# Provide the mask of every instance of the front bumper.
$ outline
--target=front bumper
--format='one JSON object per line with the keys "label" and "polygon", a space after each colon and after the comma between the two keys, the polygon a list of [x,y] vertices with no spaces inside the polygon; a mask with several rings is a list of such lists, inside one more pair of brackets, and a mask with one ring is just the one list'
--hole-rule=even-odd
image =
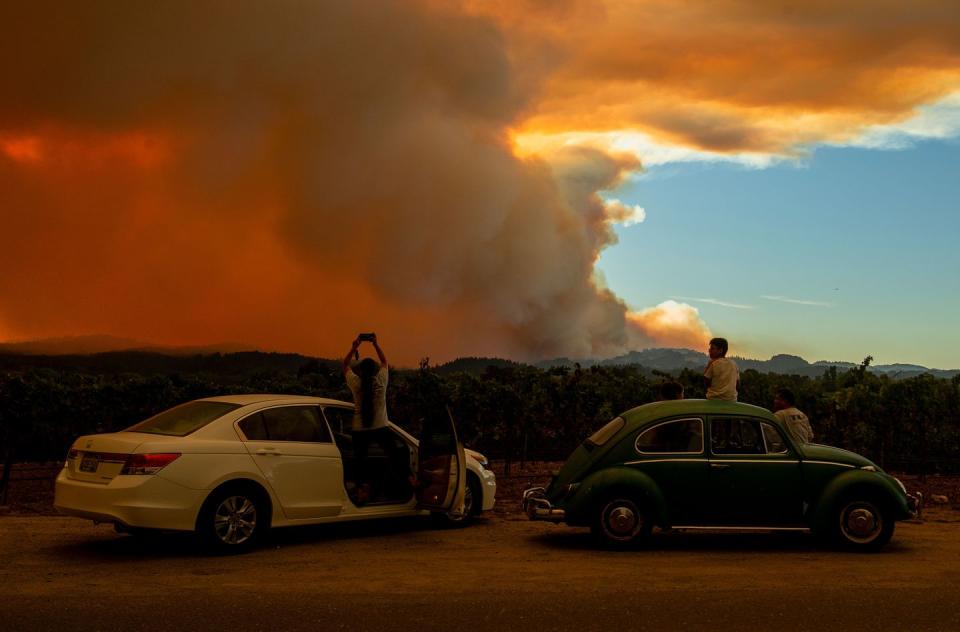
{"label": "front bumper", "polygon": [[914,493],[907,493],[908,507],[912,518],[919,519],[922,517],[922,513],[924,498],[922,492],[918,491]]}
{"label": "front bumper", "polygon": [[555,522],[562,522],[565,518],[565,510],[554,508],[550,502],[545,496],[545,488],[541,487],[528,488],[523,492],[522,501],[522,506],[523,510],[531,520],[539,520]]}

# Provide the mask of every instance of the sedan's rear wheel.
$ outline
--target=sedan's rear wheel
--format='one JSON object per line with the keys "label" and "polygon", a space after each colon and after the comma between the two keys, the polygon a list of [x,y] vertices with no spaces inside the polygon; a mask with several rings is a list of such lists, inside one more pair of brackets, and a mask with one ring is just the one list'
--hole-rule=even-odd
{"label": "sedan's rear wheel", "polygon": [[197,533],[214,552],[223,553],[241,552],[253,547],[268,525],[267,504],[263,500],[262,495],[251,488],[245,487],[234,487],[216,490],[207,500],[198,518]]}
{"label": "sedan's rear wheel", "polygon": [[881,503],[869,498],[853,498],[842,502],[836,516],[834,535],[839,543],[854,550],[875,551],[883,547],[892,537],[895,524],[889,513]]}
{"label": "sedan's rear wheel", "polygon": [[649,534],[652,528],[648,515],[642,505],[626,495],[617,494],[609,497],[598,505],[592,529],[593,534],[606,545],[616,547],[624,547],[645,539]]}

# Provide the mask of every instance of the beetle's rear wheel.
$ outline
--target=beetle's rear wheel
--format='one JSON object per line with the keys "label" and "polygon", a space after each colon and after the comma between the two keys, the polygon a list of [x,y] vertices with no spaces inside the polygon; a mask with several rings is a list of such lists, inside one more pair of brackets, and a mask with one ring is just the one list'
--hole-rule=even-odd
{"label": "beetle's rear wheel", "polygon": [[615,547],[624,547],[646,538],[652,529],[648,515],[642,505],[625,495],[612,495],[598,505],[592,527],[593,534],[605,544]]}

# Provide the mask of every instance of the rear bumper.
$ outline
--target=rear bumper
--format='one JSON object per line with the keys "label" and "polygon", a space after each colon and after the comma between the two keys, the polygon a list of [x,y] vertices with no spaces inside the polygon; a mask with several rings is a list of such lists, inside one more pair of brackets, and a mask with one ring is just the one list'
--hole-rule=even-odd
{"label": "rear bumper", "polygon": [[194,529],[197,514],[207,492],[203,490],[191,490],[157,476],[117,476],[106,484],[94,483],[69,479],[65,469],[56,478],[54,508],[62,514],[84,518],[99,522],[111,522],[127,527],[190,531]]}
{"label": "rear bumper", "polygon": [[562,522],[565,518],[565,510],[554,508],[550,502],[545,496],[545,489],[541,487],[528,488],[523,492],[522,503],[523,510],[531,520],[538,520],[554,522]]}

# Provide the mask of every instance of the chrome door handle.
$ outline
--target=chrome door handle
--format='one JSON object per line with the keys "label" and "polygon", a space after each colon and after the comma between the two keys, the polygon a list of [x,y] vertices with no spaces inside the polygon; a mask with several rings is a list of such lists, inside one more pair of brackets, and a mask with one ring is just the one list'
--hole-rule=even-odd
{"label": "chrome door handle", "polygon": [[710,463],[710,468],[713,469],[723,470],[731,468],[729,464],[715,463]]}
{"label": "chrome door handle", "polygon": [[256,452],[257,455],[269,455],[274,456],[282,454],[274,448],[269,448],[267,449],[258,449]]}

